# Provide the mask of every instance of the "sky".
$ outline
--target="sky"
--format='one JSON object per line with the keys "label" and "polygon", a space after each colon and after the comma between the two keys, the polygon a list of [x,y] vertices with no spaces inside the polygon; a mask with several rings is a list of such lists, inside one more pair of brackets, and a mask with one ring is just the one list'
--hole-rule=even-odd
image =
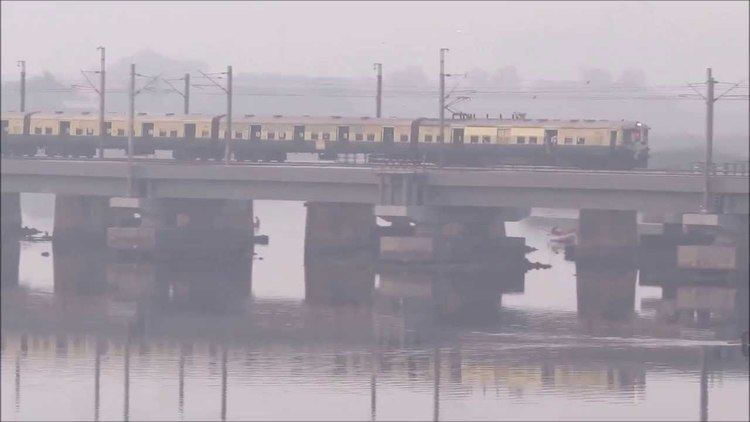
{"label": "sky", "polygon": [[360,77],[372,75],[374,62],[382,62],[384,73],[419,66],[428,76],[438,72],[439,48],[448,47],[447,72],[463,72],[477,68],[491,71],[514,64],[524,79],[576,80],[584,69],[603,68],[617,75],[628,69],[643,69],[650,84],[677,84],[705,80],[705,67],[713,67],[717,80],[736,81],[748,78],[748,1],[726,2],[376,2],[101,2],[25,2],[3,1],[0,31],[3,80],[18,72],[16,60],[26,59],[29,76],[46,70],[65,77],[77,77],[80,68],[98,68],[98,45],[106,46],[108,63],[123,59],[147,48],[170,57],[205,62],[214,70],[220,70],[230,63],[237,73],[270,73]]}

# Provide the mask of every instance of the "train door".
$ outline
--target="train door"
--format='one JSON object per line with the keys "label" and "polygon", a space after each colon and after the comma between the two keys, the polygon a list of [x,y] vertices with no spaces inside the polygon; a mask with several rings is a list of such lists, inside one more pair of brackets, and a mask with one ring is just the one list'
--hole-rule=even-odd
{"label": "train door", "polygon": [[452,143],[455,144],[463,144],[464,142],[464,129],[462,128],[454,128],[452,131]]}
{"label": "train door", "polygon": [[261,132],[261,125],[251,125],[250,128],[250,140],[253,141],[258,141],[260,140]]}
{"label": "train door", "polygon": [[154,133],[154,123],[143,123],[142,126],[142,136],[145,137],[152,137]]}
{"label": "train door", "polygon": [[305,126],[294,126],[294,132],[293,139],[296,141],[303,141],[305,137]]}
{"label": "train door", "polygon": [[545,145],[557,145],[557,142],[558,130],[554,130],[546,129],[544,135],[544,141]]}
{"label": "train door", "polygon": [[194,123],[188,123],[184,124],[184,137],[187,139],[194,139],[196,134],[196,124]]}
{"label": "train door", "polygon": [[384,127],[383,130],[383,142],[386,143],[392,144],[394,141],[394,128],[392,127]]}
{"label": "train door", "polygon": [[348,141],[349,139],[349,126],[339,126],[338,129],[338,140],[341,141]]}
{"label": "train door", "polygon": [[59,124],[59,134],[62,136],[70,135],[70,121],[60,121]]}

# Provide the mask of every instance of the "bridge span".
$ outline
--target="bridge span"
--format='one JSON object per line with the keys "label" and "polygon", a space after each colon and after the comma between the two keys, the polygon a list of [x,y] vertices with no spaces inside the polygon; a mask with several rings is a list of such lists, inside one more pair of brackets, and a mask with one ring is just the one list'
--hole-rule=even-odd
{"label": "bridge span", "polygon": [[[392,175],[409,174],[419,179],[421,186],[421,204],[429,206],[514,207],[526,208],[535,207],[581,209],[632,210],[656,213],[686,213],[700,211],[704,178],[699,174],[684,172],[650,171],[596,171],[563,169],[557,170],[528,168],[426,168],[314,163],[249,164],[189,163],[166,160],[138,160],[130,166],[126,161],[114,159],[96,160],[2,159],[2,193],[24,192],[115,197],[128,195],[129,171],[138,196],[152,198],[281,200],[374,204],[383,204],[383,186]],[[750,209],[748,198],[750,187],[747,176],[717,175],[711,179],[711,189],[719,209],[725,214],[747,214]]]}

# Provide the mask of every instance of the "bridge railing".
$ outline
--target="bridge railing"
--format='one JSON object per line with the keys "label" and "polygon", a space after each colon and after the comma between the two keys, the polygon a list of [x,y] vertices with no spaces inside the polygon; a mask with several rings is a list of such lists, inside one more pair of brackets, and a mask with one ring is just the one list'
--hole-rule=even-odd
{"label": "bridge railing", "polygon": [[[747,161],[735,161],[737,162],[713,163],[710,170],[711,174],[720,175],[742,175],[746,176],[750,174],[750,163]],[[690,170],[697,173],[701,173],[704,172],[705,166],[705,162],[700,161],[691,163]]]}

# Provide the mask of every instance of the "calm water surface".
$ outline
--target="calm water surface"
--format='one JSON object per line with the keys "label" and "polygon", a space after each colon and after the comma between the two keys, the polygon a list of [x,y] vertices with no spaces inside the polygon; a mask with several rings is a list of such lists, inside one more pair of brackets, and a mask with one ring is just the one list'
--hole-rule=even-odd
{"label": "calm water surface", "polygon": [[[513,268],[488,276],[383,270],[378,274],[362,261],[321,261],[303,266],[305,208],[301,203],[256,201],[255,210],[272,242],[266,246],[256,246],[253,264],[183,271],[161,265],[104,263],[97,254],[54,250],[49,243],[21,243],[19,280],[2,280],[2,402],[0,414],[3,420],[122,420],[206,419],[421,420],[623,419],[748,420],[748,361],[735,343],[737,319],[747,318],[746,301],[719,322],[699,325],[663,318],[662,287],[639,285],[636,269],[580,269],[548,244],[549,227],[567,223],[535,218],[507,225],[508,236],[526,237],[526,244],[538,248],[526,258],[552,267],[523,272]],[[51,231],[51,213],[24,214],[24,224]]]}

